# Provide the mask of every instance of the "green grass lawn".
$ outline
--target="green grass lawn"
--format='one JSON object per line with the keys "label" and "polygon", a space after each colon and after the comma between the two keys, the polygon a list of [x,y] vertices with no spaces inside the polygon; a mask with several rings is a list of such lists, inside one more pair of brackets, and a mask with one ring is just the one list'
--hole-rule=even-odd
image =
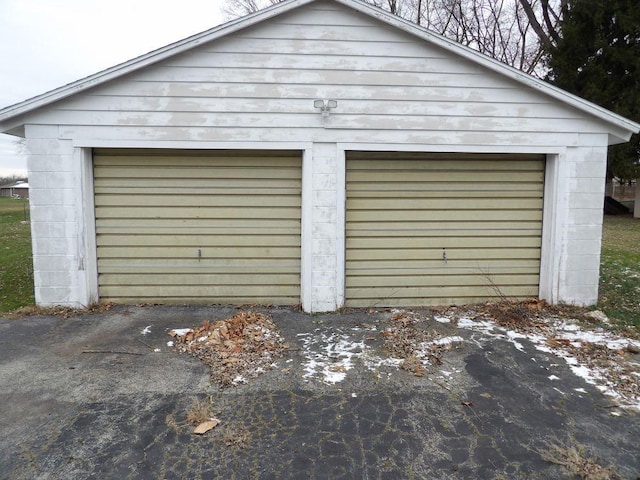
{"label": "green grass lawn", "polygon": [[622,325],[640,328],[640,219],[634,219],[629,216],[605,216],[604,225],[601,264],[600,293],[598,307],[602,310],[614,321]]}
{"label": "green grass lawn", "polygon": [[0,197],[0,313],[11,311],[34,303],[33,286],[33,269],[32,265],[30,227],[29,223],[22,223],[25,217],[25,206],[28,211],[28,204],[27,200]]}

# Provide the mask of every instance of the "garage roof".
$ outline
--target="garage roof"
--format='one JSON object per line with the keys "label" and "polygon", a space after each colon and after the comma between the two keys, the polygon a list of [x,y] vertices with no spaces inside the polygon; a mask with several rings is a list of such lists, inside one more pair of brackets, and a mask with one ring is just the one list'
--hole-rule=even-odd
{"label": "garage roof", "polygon": [[[24,125],[27,114],[55,102],[189,50],[290,11],[315,2],[319,0],[289,0],[247,16],[232,21],[176,42],[87,77],[0,110],[0,132],[24,137]],[[358,0],[327,0],[338,3],[388,24],[502,75],[517,81],[527,87],[535,89],[557,100],[580,110],[603,121],[610,126],[609,143],[614,144],[628,141],[632,134],[640,131],[639,124],[518,70],[426,29],[371,5]]]}

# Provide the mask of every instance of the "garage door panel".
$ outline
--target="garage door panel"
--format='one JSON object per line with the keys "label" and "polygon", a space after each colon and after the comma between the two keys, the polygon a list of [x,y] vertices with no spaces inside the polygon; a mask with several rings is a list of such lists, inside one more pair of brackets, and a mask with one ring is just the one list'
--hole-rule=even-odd
{"label": "garage door panel", "polygon": [[241,273],[232,274],[182,273],[167,273],[162,275],[152,274],[113,274],[105,278],[101,285],[108,286],[171,286],[175,285],[190,286],[229,286],[244,287],[248,285],[264,286],[275,285],[279,288],[283,286],[296,286],[299,282],[299,276],[296,272],[292,274],[271,274]]}
{"label": "garage door panel", "polygon": [[97,246],[110,246],[137,247],[141,246],[152,247],[162,246],[169,243],[174,247],[193,247],[197,249],[204,249],[208,247],[290,247],[300,248],[300,241],[291,235],[279,235],[255,234],[249,235],[212,235],[208,236],[198,235],[187,235],[183,234],[177,235],[166,234],[160,235],[129,234],[123,235],[104,235],[99,237]]}
{"label": "garage door panel", "polygon": [[233,151],[216,151],[216,157],[212,157],[211,151],[177,151],[173,154],[166,154],[167,150],[158,150],[156,155],[121,154],[117,151],[97,149],[98,158],[95,163],[97,167],[121,167],[125,168],[138,167],[169,168],[181,167],[186,168],[221,168],[229,167],[229,159],[233,159],[238,169],[253,169],[260,168],[267,164],[270,169],[281,168],[286,168],[294,170],[290,160],[291,156],[290,152],[284,152],[270,156],[266,151],[252,151],[252,155],[235,155]]}
{"label": "garage door panel", "polygon": [[490,221],[499,221],[503,220],[510,221],[542,221],[542,211],[530,210],[523,211],[513,210],[488,210],[484,211],[472,210],[423,210],[419,211],[413,210],[408,211],[398,210],[348,210],[346,217],[347,222],[390,221],[409,221],[432,222],[455,221],[459,222],[464,221],[474,221],[480,218]]}
{"label": "garage door panel", "polygon": [[300,217],[300,209],[293,206],[291,208],[277,207],[260,207],[246,208],[222,207],[216,208],[194,207],[142,207],[133,206],[129,207],[96,207],[96,215],[100,218],[161,218],[165,219],[184,218],[201,218],[214,220],[217,219],[236,219],[240,218],[249,220],[253,219],[268,218],[283,218],[294,219]]}
{"label": "garage door panel", "polygon": [[[466,166],[474,165],[474,168],[494,168],[505,169],[505,154],[487,153],[441,152],[435,153],[400,151],[393,152],[383,151],[348,151],[350,161],[354,161],[353,169],[363,168],[364,163],[359,163],[358,160],[370,161],[375,159],[384,161],[378,168],[388,168],[389,163],[383,163],[392,157],[394,164],[402,165],[406,168],[421,169],[438,169],[442,165],[449,164],[453,169],[458,165],[463,165],[467,162]],[[521,168],[538,169],[536,163],[538,159],[534,155],[522,153],[511,153],[508,158],[518,162],[515,166],[509,166],[509,170]],[[438,165],[431,164],[415,166],[415,160],[424,160],[428,158],[438,160]],[[478,160],[482,160],[483,164],[477,164]]]}
{"label": "garage door panel", "polygon": [[388,152],[347,152],[346,266],[346,305],[351,306],[387,305],[392,306],[455,303],[500,296],[513,297],[538,296],[543,200],[544,161],[541,155],[508,155],[435,154]]}
{"label": "garage door panel", "polygon": [[[244,296],[224,297],[228,299],[224,302],[218,301],[214,298],[204,293],[202,296],[171,296],[167,295],[159,296],[145,296],[144,302],[150,304],[175,304],[179,305],[192,304],[219,304],[224,303],[238,305],[297,305],[300,301],[299,296],[265,296],[261,297],[253,296]],[[120,304],[133,303],[132,297],[127,295],[127,291],[123,291],[122,296],[112,294],[118,292],[113,292],[108,301]]]}
{"label": "garage door panel", "polygon": [[161,178],[166,178],[178,180],[189,179],[194,177],[203,179],[226,179],[239,181],[245,179],[261,179],[266,182],[283,178],[296,179],[300,177],[300,173],[296,169],[284,168],[278,168],[266,170],[259,167],[255,167],[240,169],[233,167],[217,168],[213,167],[189,168],[182,165],[177,165],[172,167],[160,168],[151,168],[144,166],[114,168],[110,167],[95,167],[96,175],[104,178],[108,177],[114,179],[139,177],[141,186],[152,184],[154,179]]}
{"label": "garage door panel", "polygon": [[99,293],[102,300],[126,302],[149,301],[159,302],[255,303],[298,304],[300,297],[301,157],[299,152],[253,152],[241,154],[231,151],[168,151],[96,150],[94,155],[96,234],[98,257]]}
{"label": "garage door panel", "polygon": [[[465,287],[455,286],[453,287],[433,287],[416,289],[412,288],[388,288],[374,289],[370,288],[362,289],[346,289],[345,294],[351,307],[375,307],[380,306],[395,307],[477,303],[485,301],[489,298],[498,296],[494,288],[488,287]],[[524,298],[536,296],[539,288],[530,286],[506,286],[500,289],[500,295],[509,298]]]}
{"label": "garage door panel", "polygon": [[[540,247],[541,241],[540,237],[520,237],[516,236],[512,237],[446,237],[446,240],[441,237],[420,237],[410,236],[402,239],[402,249],[432,249],[445,248],[449,250],[463,248],[509,248]],[[346,243],[348,249],[397,249],[399,245],[397,241],[393,241],[394,237],[372,238],[365,238],[349,237]],[[450,251],[452,257],[452,259],[455,253]],[[443,257],[441,251],[439,256]]]}
{"label": "garage door panel", "polygon": [[397,187],[391,188],[384,184],[376,185],[377,190],[372,190],[369,186],[365,189],[363,185],[359,185],[361,189],[357,189],[358,185],[354,185],[349,196],[354,199],[384,199],[389,200],[404,199],[421,199],[442,198],[444,194],[449,195],[454,191],[457,199],[484,199],[488,197],[505,201],[510,199],[525,198],[530,199],[533,193],[538,194],[539,190],[535,184],[521,185],[523,184],[512,183],[499,189],[498,185],[482,188],[476,184],[465,187],[459,183],[453,185],[449,184],[442,185],[437,183],[419,184],[405,184],[400,192]]}
{"label": "garage door panel", "polygon": [[[283,195],[292,195],[296,197],[300,196],[300,190],[296,188],[298,182],[294,181],[294,185],[286,188],[266,187],[263,182],[257,181],[256,187],[246,188],[240,187],[228,188],[225,196],[256,196],[261,195],[265,197],[275,197]],[[175,181],[172,187],[137,187],[143,191],[144,195],[155,195],[163,198],[171,195],[175,198],[185,198],[184,191],[180,188],[175,188]],[[116,197],[120,195],[132,195],[131,187],[124,187],[120,184],[119,186],[109,185],[94,188],[95,194],[104,194]],[[206,186],[198,187],[191,185],[189,188],[190,195],[196,193],[209,196],[216,196],[212,193],[217,188],[225,187],[224,182],[220,181],[217,187],[210,184]],[[100,200],[106,202],[114,200],[107,198]]]}
{"label": "garage door panel", "polygon": [[[430,259],[436,259],[443,263],[443,253],[442,248],[428,250],[422,249],[403,249],[400,245],[396,248],[363,250],[349,249],[349,261],[354,261],[361,260],[365,261],[388,260],[408,260],[412,261]],[[539,262],[540,252],[540,248],[500,249],[489,248],[485,249],[470,248],[454,251],[451,249],[447,250],[448,257],[453,260],[468,259],[480,261],[488,259],[538,259]]]}
{"label": "garage door panel", "polygon": [[[175,192],[183,192],[185,188],[183,184],[176,182],[174,178],[156,179],[151,183],[146,182],[143,184],[139,178],[96,178],[94,185],[95,193],[123,193],[132,194],[130,188],[136,188],[150,193]],[[296,177],[291,179],[284,179],[276,183],[266,181],[260,178],[250,179],[244,179],[240,185],[234,186],[233,191],[239,189],[250,192],[254,190],[258,193],[282,190],[287,190],[291,192],[300,192],[300,180]],[[212,189],[221,188],[229,188],[229,180],[214,178],[190,178],[188,185],[189,190],[201,193],[210,193]]]}
{"label": "garage door panel", "polygon": [[253,219],[249,225],[244,219],[206,219],[198,218],[194,219],[176,218],[171,219],[149,218],[101,218],[96,220],[96,229],[103,229],[107,233],[130,232],[139,228],[141,232],[152,230],[161,232],[179,229],[206,232],[210,230],[217,232],[226,229],[231,232],[245,233],[257,229],[263,230],[268,233],[273,230],[286,229],[287,233],[295,235],[300,233],[300,219],[265,218]]}
{"label": "garage door panel", "polygon": [[[504,227],[503,229],[492,228],[488,229],[476,228],[451,228],[447,229],[393,228],[387,228],[384,232],[384,237],[403,237],[424,238],[433,237],[437,238],[456,237],[502,237],[525,236],[538,236],[539,230],[535,228],[521,228],[517,229]],[[347,230],[352,238],[376,237],[380,237],[381,233],[379,229],[375,228],[363,228],[358,225]]]}
{"label": "garage door panel", "polygon": [[127,206],[135,205],[141,207],[177,207],[181,208],[188,207],[249,207],[264,208],[300,206],[300,195],[294,195],[290,199],[286,194],[274,195],[238,194],[234,192],[217,195],[202,194],[197,196],[193,195],[176,194],[154,195],[144,191],[144,195],[137,195],[131,198],[116,194],[102,195],[98,198],[99,202],[96,207],[111,206]]}
{"label": "garage door panel", "polygon": [[300,252],[299,246],[295,248],[289,247],[212,247],[199,249],[194,247],[174,247],[170,246],[166,247],[105,247],[100,247],[101,257],[107,256],[111,258],[183,258],[187,259],[228,257],[229,258],[249,258],[258,259],[262,257],[287,259]]}
{"label": "garage door panel", "polygon": [[[148,275],[159,276],[184,275],[205,275],[210,274],[223,275],[217,272],[228,272],[228,267],[215,266],[205,267],[191,267],[180,265],[172,267],[165,265],[160,265],[156,266],[152,265],[140,266],[116,265],[101,265],[101,271],[103,274],[126,275],[138,275],[141,271]],[[245,267],[239,266],[235,267],[234,272],[243,273],[254,276],[259,276],[267,274],[272,275],[294,275],[299,283],[299,277],[300,265],[255,266],[249,266]],[[103,280],[103,284],[112,283],[111,277],[106,276]]]}
{"label": "garage door panel", "polygon": [[[543,180],[542,173],[525,171],[515,175],[511,172],[491,171],[460,171],[428,171],[423,173],[426,175],[425,181],[436,182],[449,182],[470,181],[469,175],[472,174],[473,181],[511,182],[522,182],[526,183],[539,181]],[[361,175],[355,176],[355,172],[347,173],[347,182],[396,182],[398,183],[415,181],[416,174],[421,172],[389,170],[391,171],[373,171],[361,170]]]}
{"label": "garage door panel", "polygon": [[529,273],[537,273],[539,269],[539,262],[537,258],[514,258],[510,259],[502,258],[489,260],[461,259],[449,260],[445,266],[442,265],[442,258],[423,259],[417,261],[412,259],[396,260],[384,260],[374,261],[369,259],[363,260],[351,260],[348,275],[400,275],[404,272],[411,274],[416,271],[424,273],[425,269],[437,274],[458,269],[473,272],[471,273],[486,272],[489,268],[493,271],[519,271]]}
{"label": "garage door panel", "polygon": [[425,198],[393,198],[385,199],[365,198],[359,199],[353,198],[349,209],[356,210],[372,210],[376,211],[395,210],[410,210],[421,211],[426,208],[433,210],[462,210],[466,211],[473,210],[525,210],[530,209],[539,210],[542,205],[542,199],[530,198],[510,198],[506,199],[482,198],[474,198],[471,203],[469,199],[461,198],[431,198],[425,201]]}
{"label": "garage door panel", "polygon": [[[286,237],[297,234],[299,229],[283,228],[273,228],[261,227],[257,229],[249,227],[214,228],[206,227],[184,227],[180,229],[180,235],[199,235],[205,238],[208,236],[233,235],[243,236],[260,235]],[[175,231],[175,227],[97,227],[97,233],[99,234],[130,237],[136,235],[154,236],[155,237],[170,234]],[[102,242],[108,242],[105,238]]]}
{"label": "garage door panel", "polygon": [[[468,221],[461,225],[459,223],[450,221],[430,222],[427,226],[421,222],[417,222],[410,220],[405,221],[395,221],[385,222],[385,234],[389,235],[397,231],[405,231],[412,234],[418,232],[426,232],[425,235],[431,235],[427,232],[441,232],[445,235],[449,232],[474,232],[479,235],[484,235],[484,231],[493,232],[504,232],[533,231],[539,233],[539,229],[540,225],[539,221],[496,221],[492,222],[486,221],[480,222]],[[367,232],[380,232],[380,226],[378,222],[372,221],[370,222],[350,222],[347,226],[347,232],[363,234]]]}
{"label": "garage door panel", "polygon": [[[295,303],[299,303],[299,285],[288,286],[260,285],[254,285],[241,289],[236,285],[216,286],[191,284],[193,285],[186,285],[156,286],[152,285],[138,286],[125,285],[119,286],[101,286],[102,295],[111,300],[115,297],[122,299],[146,299],[150,298],[161,299],[165,297],[200,298],[200,303],[204,300],[210,303],[218,303],[223,299],[228,299],[228,303],[237,303],[238,297],[248,299],[253,302],[269,299],[268,303],[278,304],[279,298],[285,298]],[[241,290],[251,291],[251,296],[241,296]]]}
{"label": "garage door panel", "polygon": [[450,272],[429,272],[428,275],[420,274],[411,275],[407,274],[395,276],[384,275],[360,276],[350,276],[346,283],[346,288],[375,287],[385,288],[392,284],[396,287],[414,287],[419,288],[423,287],[468,286],[493,287],[493,285],[510,286],[530,285],[539,282],[539,274],[513,273],[506,274],[492,273],[482,274],[477,271],[462,271],[458,273]]}

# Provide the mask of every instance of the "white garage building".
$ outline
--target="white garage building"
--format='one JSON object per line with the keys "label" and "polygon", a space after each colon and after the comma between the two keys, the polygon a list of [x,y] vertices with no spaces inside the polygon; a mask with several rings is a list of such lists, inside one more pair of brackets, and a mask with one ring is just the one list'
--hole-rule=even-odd
{"label": "white garage building", "polygon": [[292,0],[194,36],[0,111],[0,131],[27,139],[36,298],[38,305],[86,306],[97,301],[179,303],[244,303],[301,304],[306,312],[331,311],[343,306],[404,306],[471,302],[493,297],[539,297],[554,303],[592,304],[597,301],[603,200],[607,145],[628,141],[639,125],[369,5],[353,0]]}

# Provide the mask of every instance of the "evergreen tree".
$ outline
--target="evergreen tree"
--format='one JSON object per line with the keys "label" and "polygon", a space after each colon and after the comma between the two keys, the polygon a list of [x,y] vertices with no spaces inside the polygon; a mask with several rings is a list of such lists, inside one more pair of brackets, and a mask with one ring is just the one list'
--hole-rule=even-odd
{"label": "evergreen tree", "polygon": [[[637,0],[570,0],[560,24],[561,36],[556,45],[547,47],[549,72],[547,79],[557,86],[633,120],[640,121],[640,7]],[[609,147],[608,178],[616,177],[627,180],[640,177],[640,135],[635,134],[629,143]]]}

